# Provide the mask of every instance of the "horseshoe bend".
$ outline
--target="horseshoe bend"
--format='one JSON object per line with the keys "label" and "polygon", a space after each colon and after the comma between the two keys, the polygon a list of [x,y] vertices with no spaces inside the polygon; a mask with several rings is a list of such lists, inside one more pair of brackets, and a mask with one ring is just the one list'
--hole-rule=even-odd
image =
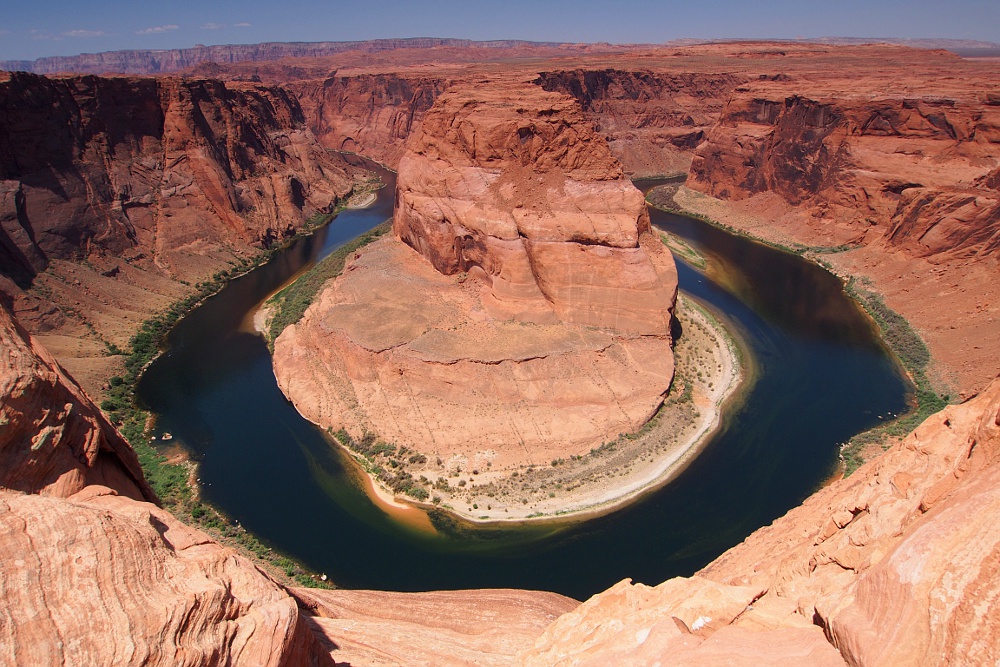
{"label": "horseshoe bend", "polygon": [[[842,46],[801,41],[629,46],[396,40],[383,43],[264,45],[100,54],[37,63],[76,72],[121,68],[123,75],[10,73],[0,77],[0,604],[0,661],[5,664],[490,665],[723,664],[936,665],[997,663],[1000,620],[1000,430],[998,232],[1000,228],[1000,93],[997,60],[886,44]],[[911,413],[867,415],[870,433],[840,433],[842,465],[756,523],[714,523],[721,547],[701,560],[698,526],[720,505],[757,508],[779,491],[774,483],[754,492],[669,506],[675,521],[633,523],[635,541],[605,547],[615,558],[672,529],[688,541],[649,553],[654,561],[689,557],[679,575],[597,577],[585,601],[520,587],[412,593],[332,588],[348,568],[310,571],[214,508],[213,455],[226,445],[219,424],[281,440],[266,456],[237,447],[226,474],[279,476],[296,461],[329,490],[344,479],[323,475],[330,446],[310,450],[285,414],[252,414],[245,425],[214,420],[235,410],[215,376],[203,383],[209,407],[176,398],[190,422],[158,421],[135,396],[141,382],[186,389],[204,378],[158,373],[162,363],[189,354],[207,321],[228,320],[214,354],[233,358],[233,384],[262,376],[292,416],[273,379],[305,417],[346,446],[389,493],[486,524],[612,509],[687,465],[743,371],[712,313],[687,294],[684,275],[719,284],[734,301],[754,302],[759,287],[696,238],[661,233],[631,177],[687,175],[648,192],[656,206],[711,220],[823,265],[844,283],[810,265],[866,307],[859,319],[867,342],[876,326],[886,341],[864,348],[866,362],[905,368]],[[294,321],[274,338],[272,360],[247,315],[315,257],[349,215],[320,226],[334,213],[370,200],[373,167],[338,152],[346,148],[396,168],[392,229],[364,233]],[[399,577],[428,561],[387,558],[403,541],[353,544],[308,503],[289,508],[263,488],[251,488],[252,518],[270,514],[343,560],[359,555]],[[806,346],[831,356],[840,311],[781,274],[785,296],[753,314],[766,322],[803,321]],[[753,460],[779,483],[801,476],[800,458],[780,469],[774,441],[749,451],[701,452],[691,468],[737,459],[731,474],[707,489],[735,485]],[[808,426],[821,406],[838,413],[867,387],[846,384],[798,415]],[[502,569],[523,555],[519,546],[477,561],[476,567]],[[760,364],[786,353],[787,339],[774,335]],[[574,525],[625,523],[626,509]],[[789,437],[793,454],[809,448],[808,428]],[[833,362],[803,384],[833,384]],[[247,284],[250,296],[229,312],[226,299]],[[563,524],[524,521],[527,531]],[[769,259],[757,277],[779,272]],[[442,546],[432,557],[456,563]]]}

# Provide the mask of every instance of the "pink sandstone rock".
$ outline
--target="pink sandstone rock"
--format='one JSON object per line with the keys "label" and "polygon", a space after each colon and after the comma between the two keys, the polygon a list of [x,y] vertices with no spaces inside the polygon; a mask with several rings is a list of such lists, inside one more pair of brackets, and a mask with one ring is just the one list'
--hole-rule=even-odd
{"label": "pink sandstone rock", "polygon": [[119,494],[138,500],[156,501],[155,495],[146,482],[134,451],[98,409],[44,348],[36,344],[29,334],[14,321],[4,306],[0,304],[0,487],[32,493],[64,497],[72,495],[91,483],[114,487]]}
{"label": "pink sandstone rock", "polygon": [[676,269],[663,244],[652,236],[642,196],[622,174],[620,166],[571,98],[529,86],[500,82],[482,102],[483,87],[451,89],[428,112],[400,165],[394,230],[411,248],[389,238],[356,252],[341,275],[322,292],[299,324],[289,328],[275,341],[274,366],[279,385],[308,419],[331,429],[346,428],[355,438],[367,431],[393,443],[464,465],[478,457],[501,469],[578,454],[640,427],[658,408],[673,376],[670,326],[676,294]]}
{"label": "pink sandstone rock", "polygon": [[995,380],[982,395],[931,416],[908,437],[849,477],[826,487],[771,525],[760,529],[690,579],[675,578],[655,587],[622,583],[594,597],[552,625],[521,658],[524,665],[652,664],[807,664],[910,665],[995,664],[999,657],[996,630],[1000,625],[1000,534],[994,529],[1000,512],[1000,380]]}
{"label": "pink sandstone rock", "polygon": [[280,667],[334,665],[328,654],[316,641],[291,596],[248,561],[152,505],[117,496],[112,489],[94,485],[64,500],[0,490],[0,608],[0,662],[11,665],[134,665],[155,666],[247,665]]}
{"label": "pink sandstone rock", "polygon": [[313,614],[312,627],[328,645],[335,660],[357,667],[380,666],[487,667],[511,665],[516,654],[529,646],[553,620],[576,607],[579,602],[553,593],[502,589],[401,593],[373,591],[294,589],[293,594]]}

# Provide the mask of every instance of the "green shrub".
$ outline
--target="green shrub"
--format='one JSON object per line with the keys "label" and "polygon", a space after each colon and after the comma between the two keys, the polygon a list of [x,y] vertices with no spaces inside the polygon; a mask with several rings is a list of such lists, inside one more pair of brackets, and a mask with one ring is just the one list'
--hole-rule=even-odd
{"label": "green shrub", "polygon": [[330,280],[340,275],[349,256],[360,248],[378,239],[392,228],[390,219],[337,250],[300,276],[297,280],[273,296],[267,303],[273,310],[267,334],[269,345],[273,352],[273,342],[285,328],[299,321],[324,285]]}

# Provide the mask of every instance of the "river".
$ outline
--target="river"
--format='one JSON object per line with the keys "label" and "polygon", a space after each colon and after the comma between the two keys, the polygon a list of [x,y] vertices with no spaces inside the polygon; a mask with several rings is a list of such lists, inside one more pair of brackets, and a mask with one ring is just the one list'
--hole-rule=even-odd
{"label": "river", "polygon": [[[710,306],[740,333],[756,363],[755,381],[705,450],[677,480],[618,511],[588,521],[429,533],[396,521],[377,508],[359,486],[356,473],[313,425],[302,419],[276,387],[266,343],[246,327],[247,316],[261,300],[298,271],[392,215],[394,174],[379,170],[387,185],[370,208],[342,212],[331,224],[279,253],[270,263],[233,282],[182,320],[168,336],[169,350],[150,367],[138,386],[139,399],[157,414],[157,429],[171,432],[199,463],[203,497],[265,542],[346,587],[401,590],[507,587],[553,590],[582,600],[626,577],[652,585],[674,575],[690,575],[731,546],[801,502],[835,470],[839,442],[905,409],[909,386],[878,340],[867,318],[832,275],[798,257],[756,244],[701,222],[651,209],[653,223],[684,238],[711,260],[705,275],[678,261],[680,288]],[[639,185],[646,190],[658,182],[645,180]]]}

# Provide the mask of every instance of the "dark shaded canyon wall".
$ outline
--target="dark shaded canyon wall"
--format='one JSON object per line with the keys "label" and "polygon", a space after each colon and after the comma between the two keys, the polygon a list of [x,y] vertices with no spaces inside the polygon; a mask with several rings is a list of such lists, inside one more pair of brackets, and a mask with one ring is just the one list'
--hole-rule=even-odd
{"label": "dark shaded canyon wall", "polygon": [[54,258],[79,260],[94,252],[130,256],[146,253],[155,255],[197,242],[263,244],[297,226],[317,210],[330,210],[351,185],[344,169],[318,147],[303,123],[301,110],[293,96],[278,88],[204,81],[83,77],[54,79],[16,73],[0,83],[0,242],[5,274],[22,285]]}
{"label": "dark shaded canyon wall", "polygon": [[720,120],[695,153],[688,186],[722,199],[741,200],[763,193],[773,193],[812,216],[852,228],[860,240],[884,237],[889,246],[903,249],[911,256],[961,259],[984,255],[996,256],[1000,245],[1000,193],[997,188],[997,166],[1000,162],[1000,108],[984,95],[900,98],[872,95],[810,96],[778,87],[740,90],[726,106]]}
{"label": "dark shaded canyon wall", "polygon": [[294,82],[288,85],[298,97],[311,130],[323,145],[327,148],[361,153],[395,169],[403,153],[406,139],[418,126],[424,114],[450,83],[446,78],[420,75],[372,74],[360,74],[352,76],[333,76],[321,81]]}
{"label": "dark shaded canyon wall", "polygon": [[[21,321],[35,332],[64,322],[50,302],[79,309],[86,305],[79,295],[64,297],[68,271],[59,262],[94,269],[98,302],[114,306],[106,278],[130,281],[142,294],[143,274],[174,283],[193,283],[293,232],[314,214],[331,210],[351,190],[355,169],[321,147],[307,128],[298,101],[284,89],[262,85],[201,80],[81,77],[47,78],[29,74],[9,74],[0,81],[0,293],[20,302],[13,307],[36,322]],[[32,297],[25,297],[39,273],[54,269],[60,277]],[[160,285],[156,290],[175,299],[185,288]],[[119,300],[141,306],[144,299],[118,294]],[[114,341],[131,335],[104,331]]]}
{"label": "dark shaded canyon wall", "polygon": [[634,176],[671,175],[686,174],[694,151],[717,121],[732,91],[744,79],[740,75],[673,72],[636,71],[608,68],[542,72],[535,82],[546,90],[566,93],[577,99],[587,115],[607,138],[613,154],[621,161],[627,173]]}

